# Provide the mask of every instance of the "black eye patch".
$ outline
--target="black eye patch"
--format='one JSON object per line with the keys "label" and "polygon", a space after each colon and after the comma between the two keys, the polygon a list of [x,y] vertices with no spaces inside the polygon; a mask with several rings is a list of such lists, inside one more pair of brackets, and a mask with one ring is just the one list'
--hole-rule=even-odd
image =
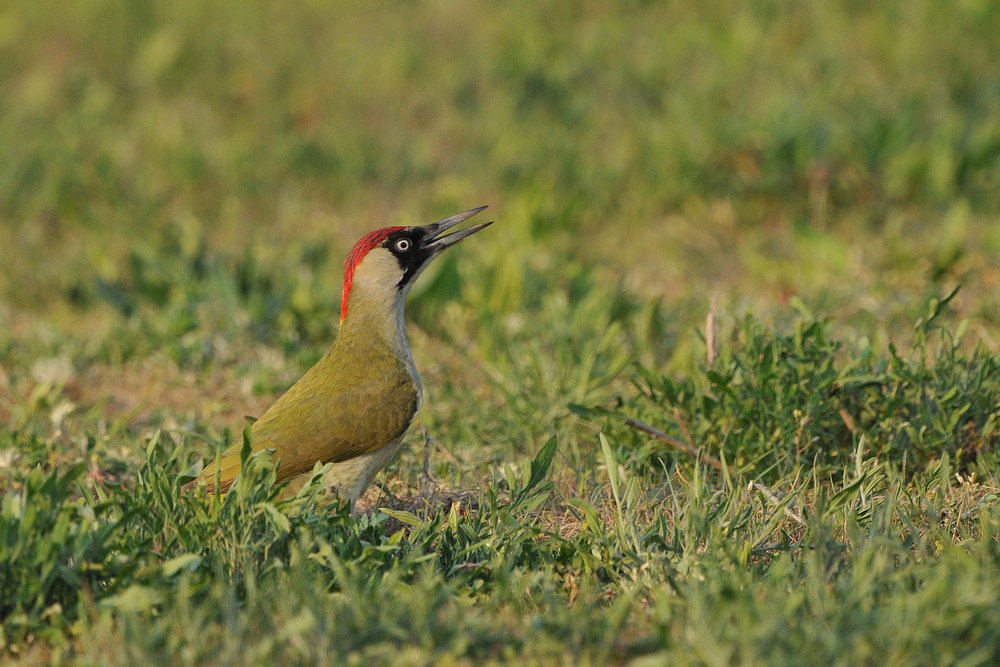
{"label": "black eye patch", "polygon": [[387,249],[396,257],[403,272],[403,276],[397,285],[400,289],[412,280],[429,258],[430,254],[422,245],[423,238],[427,233],[418,228],[399,231],[391,235],[383,242],[383,246]]}

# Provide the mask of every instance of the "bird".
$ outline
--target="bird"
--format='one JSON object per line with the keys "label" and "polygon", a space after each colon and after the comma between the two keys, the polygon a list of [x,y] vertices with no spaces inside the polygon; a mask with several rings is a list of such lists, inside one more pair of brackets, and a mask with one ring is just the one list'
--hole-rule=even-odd
{"label": "bird", "polygon": [[[340,328],[334,342],[324,356],[292,386],[249,428],[252,453],[270,450],[277,465],[276,482],[290,482],[285,494],[295,493],[310,480],[315,464],[332,464],[322,482],[352,509],[374,477],[396,455],[410,426],[422,405],[422,384],[409,347],[404,318],[405,301],[412,286],[427,266],[446,249],[490,225],[491,221],[443,234],[488,207],[481,206],[424,226],[389,226],[365,234],[346,255],[341,306]],[[191,486],[203,479],[213,488],[217,469],[221,494],[229,490],[241,469],[242,439],[238,439],[222,453],[219,461],[208,464]]]}

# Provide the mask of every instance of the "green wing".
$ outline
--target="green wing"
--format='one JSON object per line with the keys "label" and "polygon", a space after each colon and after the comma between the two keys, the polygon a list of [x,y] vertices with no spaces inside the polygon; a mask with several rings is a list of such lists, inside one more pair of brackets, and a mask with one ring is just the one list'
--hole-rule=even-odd
{"label": "green wing", "polygon": [[[400,362],[390,357],[381,358],[367,365],[364,373],[351,373],[349,368],[339,368],[335,356],[327,355],[283,395],[251,428],[253,453],[273,448],[275,461],[279,461],[278,482],[311,470],[317,462],[327,463],[343,461],[377,449],[405,434],[417,410],[419,398],[415,380]],[[241,470],[242,437],[221,455],[220,490],[227,490]],[[215,462],[205,467],[201,477],[211,482],[215,478]],[[334,385],[326,380],[338,376],[342,381]]]}

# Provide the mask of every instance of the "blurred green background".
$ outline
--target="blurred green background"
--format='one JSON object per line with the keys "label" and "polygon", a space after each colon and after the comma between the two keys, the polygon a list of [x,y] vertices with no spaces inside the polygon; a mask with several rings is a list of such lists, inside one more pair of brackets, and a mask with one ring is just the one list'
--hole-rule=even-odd
{"label": "blurred green background", "polygon": [[444,261],[415,296],[413,318],[436,334],[443,304],[457,300],[475,319],[530,312],[546,294],[607,286],[634,307],[662,297],[649,331],[689,328],[701,320],[713,295],[725,312],[783,313],[793,298],[884,344],[932,296],[965,285],[953,306],[996,349],[1000,277],[1000,10],[988,1],[834,2],[334,2],[78,0],[60,3],[8,1],[0,7],[0,324],[6,337],[37,344],[40,329],[81,336],[92,348],[124,321],[147,320],[163,339],[138,337],[152,347],[196,328],[245,332],[270,340],[328,340],[337,317],[342,256],[361,232],[383,225],[423,223],[484,203],[499,223]]}
{"label": "blurred green background", "polygon": [[[630,2],[259,0],[0,0],[0,656],[49,665],[74,654],[81,664],[309,664],[486,664],[490,659],[555,664],[756,664],[994,664],[1000,661],[998,464],[1000,369],[1000,5],[985,0]],[[424,476],[424,438],[417,427],[366,497],[360,521],[276,506],[268,477],[219,503],[179,490],[184,472],[262,412],[326,351],[337,330],[344,254],[363,232],[387,225],[424,224],[485,203],[496,224],[437,259],[410,294],[408,332],[426,396],[420,420],[434,438]],[[640,418],[708,455],[701,460],[625,426],[624,417]],[[717,303],[720,355],[710,362],[704,334],[711,302]]]}

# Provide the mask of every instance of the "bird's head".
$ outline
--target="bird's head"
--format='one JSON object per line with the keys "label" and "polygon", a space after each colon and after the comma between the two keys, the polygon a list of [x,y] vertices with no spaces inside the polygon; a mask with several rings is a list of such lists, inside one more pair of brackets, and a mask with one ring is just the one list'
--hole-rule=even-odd
{"label": "bird's head", "polygon": [[415,280],[434,258],[447,248],[489,225],[492,221],[473,226],[447,235],[442,234],[486,208],[482,206],[428,225],[404,227],[388,227],[370,232],[359,240],[346,257],[342,298],[341,323],[347,318],[349,306],[363,297],[366,302],[378,304],[388,310],[401,305]]}

